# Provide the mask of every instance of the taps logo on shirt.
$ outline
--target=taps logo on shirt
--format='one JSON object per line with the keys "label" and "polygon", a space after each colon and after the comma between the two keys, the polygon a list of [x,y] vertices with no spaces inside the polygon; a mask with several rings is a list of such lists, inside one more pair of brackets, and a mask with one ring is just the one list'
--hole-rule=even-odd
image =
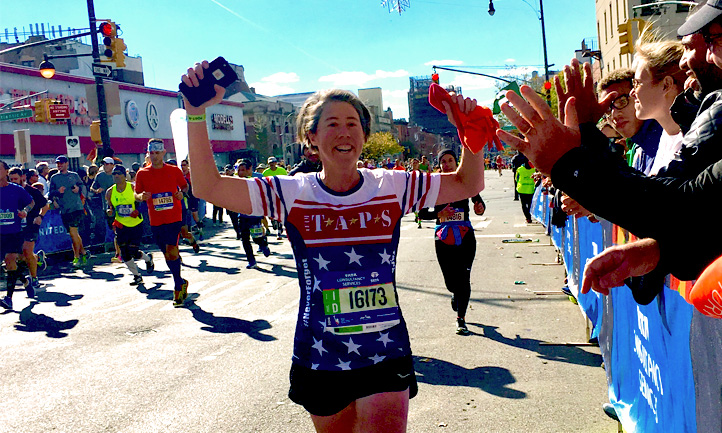
{"label": "taps logo on shirt", "polygon": [[339,206],[334,207],[319,205],[311,207],[294,207],[288,218],[288,223],[292,224],[302,232],[307,244],[315,246],[350,244],[361,242],[390,242],[394,229],[401,215],[401,211],[397,203],[377,203],[361,207],[355,206],[351,207]]}

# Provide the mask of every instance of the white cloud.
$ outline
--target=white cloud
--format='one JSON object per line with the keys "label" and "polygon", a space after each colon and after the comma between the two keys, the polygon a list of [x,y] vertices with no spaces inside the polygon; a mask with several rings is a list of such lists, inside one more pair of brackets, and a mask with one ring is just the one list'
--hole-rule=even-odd
{"label": "white cloud", "polygon": [[300,81],[300,77],[294,72],[286,73],[288,72],[279,72],[269,76],[261,78],[261,81],[269,83],[291,83]]}
{"label": "white cloud", "polygon": [[437,65],[438,66],[458,66],[463,65],[464,62],[459,60],[434,60],[424,63],[424,65],[429,66]]}
{"label": "white cloud", "polygon": [[256,93],[261,95],[272,96],[284,94],[296,93],[296,90],[294,88],[281,84],[273,82],[266,82],[263,81],[259,82],[249,83],[250,87],[255,88]]}
{"label": "white cloud", "polygon": [[475,75],[467,74],[455,74],[454,79],[447,84],[461,87],[463,92],[471,90],[489,89],[494,87],[495,80],[485,77]]}
{"label": "white cloud", "polygon": [[330,82],[334,86],[338,87],[343,86],[352,86],[361,87],[365,86],[368,82],[381,79],[391,78],[408,77],[410,72],[401,69],[396,71],[389,71],[377,70],[374,74],[369,74],[365,72],[357,71],[345,71],[335,74],[319,77],[318,82]]}
{"label": "white cloud", "polygon": [[505,63],[516,63],[516,60],[512,58],[509,58],[505,60]]}

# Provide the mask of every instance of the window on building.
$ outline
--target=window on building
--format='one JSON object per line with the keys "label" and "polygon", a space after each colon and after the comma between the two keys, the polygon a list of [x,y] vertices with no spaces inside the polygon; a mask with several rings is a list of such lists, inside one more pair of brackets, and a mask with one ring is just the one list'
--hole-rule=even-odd
{"label": "window on building", "polygon": [[21,61],[21,65],[27,67],[33,68],[35,67],[33,58],[29,60],[27,60]]}
{"label": "window on building", "polygon": [[605,43],[608,43],[608,39],[609,37],[608,33],[607,18],[607,14],[605,10],[604,15],[604,19],[605,37]]}

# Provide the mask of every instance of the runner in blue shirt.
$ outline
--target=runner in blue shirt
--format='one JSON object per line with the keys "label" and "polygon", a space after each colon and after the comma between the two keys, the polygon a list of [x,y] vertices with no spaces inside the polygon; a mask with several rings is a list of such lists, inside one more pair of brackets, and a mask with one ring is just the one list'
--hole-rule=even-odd
{"label": "runner in blue shirt", "polygon": [[17,267],[17,255],[22,252],[23,240],[23,234],[21,228],[21,220],[25,218],[34,205],[31,196],[20,186],[9,182],[8,177],[9,166],[4,161],[0,161],[0,254],[4,259],[7,272],[6,296],[0,299],[0,306],[6,309],[12,309],[12,299],[16,282],[21,275]]}

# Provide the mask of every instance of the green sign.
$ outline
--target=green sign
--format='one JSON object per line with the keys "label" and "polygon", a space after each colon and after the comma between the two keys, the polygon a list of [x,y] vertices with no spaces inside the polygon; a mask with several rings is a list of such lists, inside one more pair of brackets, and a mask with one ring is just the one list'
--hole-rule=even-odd
{"label": "green sign", "polygon": [[14,120],[33,117],[34,114],[32,109],[25,109],[21,110],[16,110],[3,113],[0,113],[0,121],[5,121]]}

